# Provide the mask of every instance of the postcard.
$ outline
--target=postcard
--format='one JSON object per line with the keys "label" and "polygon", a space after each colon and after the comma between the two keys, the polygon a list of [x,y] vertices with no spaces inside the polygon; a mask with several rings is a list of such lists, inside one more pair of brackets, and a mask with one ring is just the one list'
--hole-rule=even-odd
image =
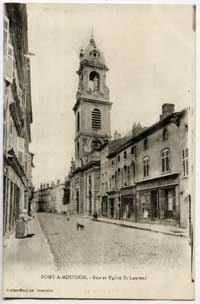
{"label": "postcard", "polygon": [[3,161],[3,298],[149,299],[194,300],[195,273],[194,264],[194,224],[195,198],[194,194],[195,96],[196,34],[195,5],[169,4],[100,4],[30,3],[4,3],[3,46],[3,85]]}

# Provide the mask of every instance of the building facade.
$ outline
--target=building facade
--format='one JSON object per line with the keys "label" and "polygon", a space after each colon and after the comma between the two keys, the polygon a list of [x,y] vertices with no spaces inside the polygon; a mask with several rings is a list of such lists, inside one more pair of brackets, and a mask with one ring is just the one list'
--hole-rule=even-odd
{"label": "building facade", "polygon": [[34,204],[34,211],[37,212],[41,212],[60,213],[64,213],[68,211],[69,209],[69,183],[67,178],[64,183],[59,181],[61,180],[57,180],[57,183],[52,182],[51,184],[47,183],[48,184],[41,184],[39,189],[38,190],[34,192],[34,200],[33,198]]}
{"label": "building facade", "polygon": [[[192,166],[189,155],[193,151],[189,151],[189,133],[190,133],[188,121],[191,114],[191,109],[185,109],[179,112],[174,112],[174,104],[164,104],[162,108],[162,113],[159,121],[147,128],[143,129],[136,136],[135,134],[123,144],[119,144],[113,151],[109,152],[109,145],[111,146],[112,142],[102,149],[102,168],[107,167],[101,175],[102,215],[118,219],[146,222],[160,222],[164,224],[170,224],[183,227],[187,227],[190,213],[189,198],[191,195]],[[106,190],[104,186],[106,173],[108,186]]]}
{"label": "building facade", "polygon": [[110,129],[110,117],[111,103],[109,100],[109,91],[106,85],[106,74],[108,70],[107,66],[106,66],[103,54],[97,47],[94,39],[92,36],[86,51],[80,50],[80,65],[77,73],[79,77],[79,82],[75,105],[73,109],[75,116],[75,159],[72,163],[70,175],[70,199],[71,213],[89,214],[91,215],[99,209],[100,201],[100,147],[110,139],[111,132]]}
{"label": "building facade", "polygon": [[32,177],[33,155],[29,150],[29,145],[31,141],[32,108],[30,82],[30,61],[28,57],[27,21],[26,4],[4,4],[4,52],[3,65],[4,71],[3,75],[4,81],[3,122],[4,126],[3,131],[3,155],[4,159],[3,184],[3,231],[4,235],[13,231],[17,217],[22,209],[30,209],[30,202],[32,191]]}

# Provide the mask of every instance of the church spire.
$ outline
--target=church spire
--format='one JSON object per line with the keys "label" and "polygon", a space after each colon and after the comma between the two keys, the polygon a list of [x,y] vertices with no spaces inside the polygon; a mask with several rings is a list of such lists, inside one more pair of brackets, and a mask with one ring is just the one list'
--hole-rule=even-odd
{"label": "church spire", "polygon": [[90,44],[91,46],[96,48],[96,44],[94,38],[93,29],[92,27],[92,31],[90,40]]}

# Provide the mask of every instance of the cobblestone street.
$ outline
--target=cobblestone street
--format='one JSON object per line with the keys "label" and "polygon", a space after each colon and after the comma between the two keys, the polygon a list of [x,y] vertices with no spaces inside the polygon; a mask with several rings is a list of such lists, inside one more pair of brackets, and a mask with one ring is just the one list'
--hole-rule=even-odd
{"label": "cobblestone street", "polygon": [[[141,272],[152,271],[166,271],[168,272],[185,271],[189,273],[190,269],[190,248],[186,238],[165,235],[157,233],[122,227],[121,226],[98,222],[93,221],[88,218],[71,217],[69,222],[63,215],[56,215],[45,213],[40,213],[39,216],[40,225],[49,243],[50,248],[53,255],[56,267],[60,270],[64,270],[82,266],[89,267],[102,266],[104,267],[118,265],[117,267],[122,269],[126,268],[133,272],[137,271]],[[76,230],[76,222],[84,224],[85,230]]]}

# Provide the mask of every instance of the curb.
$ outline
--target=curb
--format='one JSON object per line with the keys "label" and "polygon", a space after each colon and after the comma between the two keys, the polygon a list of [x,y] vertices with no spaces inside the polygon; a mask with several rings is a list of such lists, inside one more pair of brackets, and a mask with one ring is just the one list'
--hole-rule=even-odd
{"label": "curb", "polygon": [[[166,232],[162,231],[149,228],[141,227],[125,224],[113,222],[109,222],[104,220],[94,220],[98,222],[102,222],[104,223],[117,225],[122,227],[126,227],[135,229],[147,231],[157,233],[158,233],[172,236],[185,238],[188,237],[184,234],[183,233],[177,234],[170,232]],[[91,220],[93,220],[92,218]]]}

